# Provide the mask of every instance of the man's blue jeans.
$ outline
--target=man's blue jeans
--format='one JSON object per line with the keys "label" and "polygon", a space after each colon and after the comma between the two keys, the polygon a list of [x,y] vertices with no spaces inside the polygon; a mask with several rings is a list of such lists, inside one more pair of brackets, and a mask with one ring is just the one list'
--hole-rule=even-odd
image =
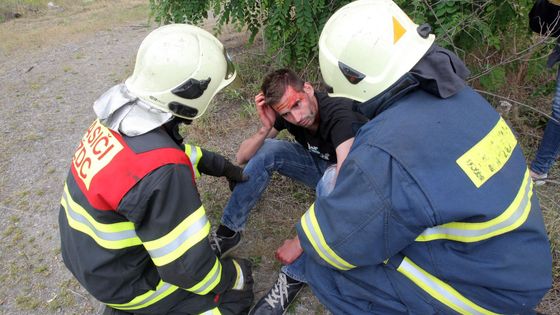
{"label": "man's blue jeans", "polygon": [[[332,164],[312,154],[299,144],[282,140],[266,139],[263,145],[249,161],[244,169],[244,173],[250,179],[236,185],[226,206],[221,221],[223,225],[234,231],[243,230],[251,210],[259,199],[266,188],[274,171],[298,181],[310,187],[315,188],[328,166]],[[303,255],[291,264],[282,268],[287,275],[299,281],[304,281],[303,262]]]}
{"label": "man's blue jeans", "polygon": [[554,163],[560,152],[560,66],[557,74],[555,95],[552,104],[552,119],[549,119],[546,127],[538,150],[535,157],[530,166],[531,170],[538,174],[543,174],[547,173]]}

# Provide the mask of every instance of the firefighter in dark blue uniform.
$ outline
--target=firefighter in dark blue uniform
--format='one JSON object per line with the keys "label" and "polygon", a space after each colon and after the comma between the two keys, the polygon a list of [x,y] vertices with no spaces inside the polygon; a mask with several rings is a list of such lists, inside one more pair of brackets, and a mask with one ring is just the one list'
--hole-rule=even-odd
{"label": "firefighter in dark blue uniform", "polygon": [[110,89],[93,104],[97,118],[84,135],[73,158],[62,196],[59,220],[62,254],[65,264],[81,284],[97,299],[107,305],[106,313],[121,312],[140,314],[237,314],[246,312],[253,299],[251,270],[248,262],[240,259],[219,259],[214,253],[208,241],[210,225],[196,187],[195,176],[201,172],[240,181],[241,172],[221,156],[190,145],[183,146],[178,130],[179,124],[198,118],[206,111],[213,96],[235,79],[235,70],[221,43],[209,33],[199,28],[183,24],[172,24],[155,29],[143,41],[138,52],[134,73],[125,82]]}
{"label": "firefighter in dark blue uniform", "polygon": [[540,208],[520,145],[510,127],[488,103],[463,82],[469,71],[453,53],[435,45],[429,27],[415,25],[398,6],[389,0],[365,0],[352,2],[335,13],[326,24],[320,39],[320,64],[325,83],[331,87],[332,95],[352,98],[360,102],[357,109],[372,119],[357,134],[351,150],[341,169],[334,188],[328,196],[320,196],[302,218],[296,229],[306,256],[306,278],[318,298],[335,314],[508,314],[531,313],[551,286],[551,258],[549,244]]}

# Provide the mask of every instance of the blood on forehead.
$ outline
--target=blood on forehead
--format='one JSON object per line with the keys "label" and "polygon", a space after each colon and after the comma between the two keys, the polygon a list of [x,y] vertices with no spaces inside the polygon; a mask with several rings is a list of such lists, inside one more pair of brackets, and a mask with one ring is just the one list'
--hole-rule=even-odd
{"label": "blood on forehead", "polygon": [[293,87],[289,86],[288,86],[284,94],[279,103],[272,105],[273,109],[277,112],[282,115],[286,112],[290,111],[293,106],[297,103],[297,101],[301,100],[303,97],[304,92],[300,92],[296,91]]}

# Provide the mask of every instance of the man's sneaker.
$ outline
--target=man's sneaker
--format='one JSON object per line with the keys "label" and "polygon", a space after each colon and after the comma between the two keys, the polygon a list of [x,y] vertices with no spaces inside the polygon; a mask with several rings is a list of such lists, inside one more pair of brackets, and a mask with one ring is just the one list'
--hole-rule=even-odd
{"label": "man's sneaker", "polygon": [[210,241],[210,245],[217,257],[224,257],[240,245],[241,237],[241,232],[235,232],[233,236],[229,237],[221,236],[223,235],[217,234],[215,231],[211,233],[209,241]]}
{"label": "man's sneaker", "polygon": [[546,173],[542,174],[538,174],[530,170],[530,175],[532,179],[535,186],[539,186],[543,185],[547,182],[548,176],[548,174]]}
{"label": "man's sneaker", "polygon": [[305,285],[305,282],[300,282],[289,277],[281,271],[277,281],[267,294],[258,301],[254,307],[250,310],[249,315],[280,315],[285,313],[289,305],[294,301],[296,297]]}

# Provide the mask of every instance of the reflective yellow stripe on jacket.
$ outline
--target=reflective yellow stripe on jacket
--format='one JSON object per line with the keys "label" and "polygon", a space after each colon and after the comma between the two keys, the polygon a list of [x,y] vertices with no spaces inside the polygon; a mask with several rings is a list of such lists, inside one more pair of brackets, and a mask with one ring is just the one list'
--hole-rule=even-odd
{"label": "reflective yellow stripe on jacket", "polygon": [[418,266],[409,259],[406,256],[397,269],[400,272],[433,297],[444,304],[461,314],[498,315],[477,305],[462,295],[450,286],[427,272]]}
{"label": "reflective yellow stripe on jacket", "polygon": [[180,223],[169,233],[155,240],[144,242],[144,246],[151,256],[153,261],[156,266],[162,266],[172,262],[184,254],[189,249],[208,236],[210,229],[210,224],[207,219],[203,206],[202,206],[186,218]]}
{"label": "reflective yellow stripe on jacket", "polygon": [[240,266],[235,260],[232,260],[235,268],[236,270],[237,277],[233,287],[231,288],[234,290],[241,290],[243,289],[245,280],[244,279],[244,275]]}
{"label": "reflective yellow stripe on jacket", "polygon": [[[474,223],[460,222],[453,222],[426,229],[416,240],[423,242],[443,239],[461,242],[475,242],[488,239],[511,231],[519,227],[526,221],[531,209],[531,201],[533,184],[528,170],[526,170],[521,184],[516,195],[511,203],[500,215],[493,219],[485,222]],[[476,304],[469,300],[449,285],[430,274],[414,263],[409,258],[405,257],[397,270],[403,274],[430,295],[439,301],[461,314],[496,314]]]}
{"label": "reflective yellow stripe on jacket", "polygon": [[200,314],[201,315],[221,315],[221,313],[217,307],[216,308],[209,310]]}
{"label": "reflective yellow stripe on jacket", "polygon": [[313,204],[304,215],[301,219],[301,225],[307,237],[317,253],[319,254],[321,258],[334,267],[341,270],[348,270],[356,267],[355,266],[347,262],[335,253],[327,244],[319,226],[315,213]]}
{"label": "reflective yellow stripe on jacket", "polygon": [[116,309],[125,310],[134,310],[144,308],[149,306],[157,302],[166,297],[178,289],[178,287],[164,282],[160,280],[158,285],[155,290],[151,290],[142,295],[138,296],[129,302],[122,304],[106,304]]}
{"label": "reflective yellow stripe on jacket", "polygon": [[205,278],[195,285],[185,290],[201,295],[205,295],[209,293],[213,289],[214,289],[221,280],[222,268],[220,261],[216,258],[215,264],[205,277]]}
{"label": "reflective yellow stripe on jacket", "polygon": [[88,235],[100,246],[107,249],[121,249],[139,245],[142,243],[136,234],[134,226],[132,222],[123,222],[107,224],[97,222],[84,208],[73,200],[69,192],[67,184],[65,184],[64,193],[61,200],[61,204],[65,210],[67,220],[70,227]]}
{"label": "reflective yellow stripe on jacket", "polygon": [[199,178],[200,177],[200,173],[198,170],[198,164],[203,154],[202,155],[202,150],[197,146],[186,144],[185,147],[185,152],[187,156],[188,156],[193,167],[193,169],[195,173],[195,178]]}
{"label": "reflective yellow stripe on jacket", "polygon": [[475,242],[483,240],[512,231],[523,224],[526,220],[531,210],[531,202],[533,182],[530,177],[528,169],[526,170],[523,181],[514,199],[505,211],[494,219],[484,222],[475,223],[459,222],[452,222],[426,229],[416,240],[423,242],[441,239],[445,239],[462,242]]}

